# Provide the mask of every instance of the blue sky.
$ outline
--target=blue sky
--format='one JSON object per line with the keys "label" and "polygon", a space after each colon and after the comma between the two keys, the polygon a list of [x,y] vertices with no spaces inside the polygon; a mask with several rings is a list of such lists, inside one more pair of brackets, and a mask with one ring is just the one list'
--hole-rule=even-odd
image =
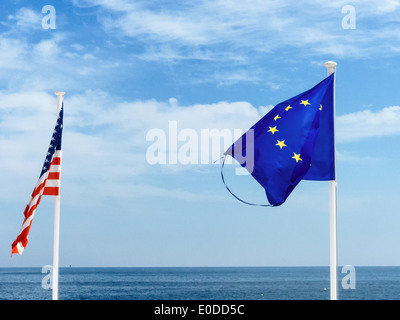
{"label": "blue sky", "polygon": [[[400,1],[302,1],[222,0],[206,1],[104,0],[42,1],[8,0],[0,3],[0,135],[1,157],[0,266],[41,266],[52,263],[54,199],[43,197],[33,222],[28,245],[23,255],[10,257],[10,249],[23,221],[23,212],[40,172],[56,118],[56,91],[65,91],[60,249],[60,266],[266,266],[329,265],[329,187],[327,182],[302,181],[285,203],[277,208],[250,207],[240,203],[228,193],[220,179],[220,164],[211,164],[216,158],[210,155],[208,163],[149,164],[146,154],[152,142],[145,138],[153,128],[168,133],[170,123],[176,123],[178,129],[197,133],[209,129],[246,130],[275,105],[312,87],[326,76],[325,62],[332,59],[338,63],[336,85],[338,205],[338,252],[340,265],[399,265],[400,219],[398,198],[400,173],[398,169],[400,122],[399,80],[400,64]],[[266,202],[263,190],[251,177],[234,175],[234,164],[226,167],[227,182],[237,194],[250,201]],[[56,29],[43,29],[42,22],[46,15],[41,8],[51,4],[56,10]],[[342,28],[347,12],[341,12],[347,4],[355,9],[355,29]],[[177,142],[178,149],[185,143]]]}

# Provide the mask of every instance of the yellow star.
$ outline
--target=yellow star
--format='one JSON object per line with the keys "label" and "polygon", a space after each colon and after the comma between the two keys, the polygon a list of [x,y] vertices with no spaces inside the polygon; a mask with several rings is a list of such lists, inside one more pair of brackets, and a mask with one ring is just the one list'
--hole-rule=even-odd
{"label": "yellow star", "polygon": [[292,158],[296,160],[296,163],[298,163],[298,161],[302,161],[301,157],[300,159],[300,154],[297,154],[294,152],[293,151],[294,155]]}
{"label": "yellow star", "polygon": [[285,110],[288,111],[293,108],[289,105],[289,106],[286,107]]}
{"label": "yellow star", "polygon": [[309,100],[301,100],[300,104],[304,104],[302,105],[306,106],[311,104],[307,101]]}
{"label": "yellow star", "polygon": [[282,141],[278,140],[277,141],[276,147],[277,146],[279,146],[282,150],[282,148],[288,146],[284,144],[285,140]]}
{"label": "yellow star", "polygon": [[269,130],[266,132],[271,132],[273,134],[278,131],[280,130],[276,129],[276,125],[275,127],[269,127]]}
{"label": "yellow star", "polygon": [[322,111],[322,105],[320,103],[320,107],[319,110]]}
{"label": "yellow star", "polygon": [[274,118],[275,122],[276,120],[282,118],[278,115],[277,114]]}

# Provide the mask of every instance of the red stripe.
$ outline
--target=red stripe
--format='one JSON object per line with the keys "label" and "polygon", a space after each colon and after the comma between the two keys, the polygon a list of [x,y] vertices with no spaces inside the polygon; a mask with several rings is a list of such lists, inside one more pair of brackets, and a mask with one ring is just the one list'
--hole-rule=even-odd
{"label": "red stripe", "polygon": [[[43,188],[46,181],[43,182],[43,183],[36,187],[32,194],[32,198],[30,202],[26,207],[24,213],[25,218],[23,224],[25,223],[27,219],[33,215],[35,211],[41,200],[42,194],[41,196],[40,192]],[[28,242],[28,236],[33,219],[32,219],[27,227],[22,230],[15,240],[12,245],[12,254],[15,253],[19,253],[17,248],[16,247],[19,242],[21,242],[23,247],[25,248]],[[34,197],[38,196],[36,195],[40,195],[35,203],[31,203]]]}
{"label": "red stripe", "polygon": [[59,180],[60,178],[60,172],[49,172],[48,177],[48,179],[53,180]]}
{"label": "red stripe", "polygon": [[19,243],[17,242],[22,242],[22,245],[25,247],[28,242],[28,237],[27,237],[32,224],[32,219],[28,227],[25,228],[18,236],[14,242],[13,241],[12,247],[14,247]]}
{"label": "red stripe", "polygon": [[38,201],[29,207],[27,207],[27,209],[29,208],[29,210],[24,221],[24,223],[27,218],[28,218],[33,214],[37,207],[40,203],[41,199],[41,195],[37,200]]}
{"label": "red stripe", "polygon": [[13,245],[15,244],[12,245],[12,250],[11,254],[19,254],[19,252],[16,246],[17,246],[17,244]]}
{"label": "red stripe", "polygon": [[[22,242],[22,246],[25,248],[28,242],[28,236],[32,223],[33,219],[32,219],[27,227],[21,231],[12,245],[12,254],[16,253],[17,254],[19,253],[17,248],[16,247],[19,242]],[[27,219],[34,213],[41,199],[40,195],[37,202],[30,207],[28,204],[24,212],[25,218],[23,224],[24,224]]]}
{"label": "red stripe", "polygon": [[42,184],[41,184],[35,188],[32,194],[32,199],[38,195],[39,195],[41,191],[44,188],[46,181],[45,179]]}
{"label": "red stripe", "polygon": [[58,196],[59,194],[59,187],[45,187],[43,194],[43,195],[47,195]]}
{"label": "red stripe", "polygon": [[60,165],[61,163],[61,157],[54,157],[52,160],[51,165]]}

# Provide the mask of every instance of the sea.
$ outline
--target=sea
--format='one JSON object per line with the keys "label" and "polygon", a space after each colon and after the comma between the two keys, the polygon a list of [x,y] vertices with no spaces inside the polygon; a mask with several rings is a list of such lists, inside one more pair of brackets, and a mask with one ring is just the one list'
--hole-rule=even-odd
{"label": "sea", "polygon": [[[99,267],[94,268],[70,267],[60,268],[59,275],[59,300],[330,300],[330,276],[329,267],[141,267],[113,268]],[[338,300],[400,300],[400,267],[359,267],[355,266],[351,278],[349,272],[343,272],[342,266],[338,268]],[[0,268],[0,300],[52,300],[52,291],[50,287],[49,273],[41,268]]]}

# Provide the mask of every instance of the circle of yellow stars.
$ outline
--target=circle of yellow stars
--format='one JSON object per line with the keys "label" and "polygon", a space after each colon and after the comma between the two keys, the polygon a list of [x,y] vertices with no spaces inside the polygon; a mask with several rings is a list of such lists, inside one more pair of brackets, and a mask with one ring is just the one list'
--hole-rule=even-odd
{"label": "circle of yellow stars", "polygon": [[[285,140],[278,140],[277,138],[277,143],[274,145],[282,149],[285,147],[289,147],[285,144]],[[297,164],[299,161],[303,161],[301,158],[301,154],[296,154],[298,153],[293,152],[293,157],[290,158],[294,159]],[[272,127],[269,127],[269,128],[268,132],[274,135],[275,133],[279,131],[276,126]],[[308,101],[310,100],[301,100],[300,105],[302,105],[306,107],[312,104]],[[294,108],[290,105],[283,109],[287,112]],[[275,122],[281,119],[281,115],[277,114],[274,118]],[[323,106],[320,103],[318,110],[322,111]]]}

